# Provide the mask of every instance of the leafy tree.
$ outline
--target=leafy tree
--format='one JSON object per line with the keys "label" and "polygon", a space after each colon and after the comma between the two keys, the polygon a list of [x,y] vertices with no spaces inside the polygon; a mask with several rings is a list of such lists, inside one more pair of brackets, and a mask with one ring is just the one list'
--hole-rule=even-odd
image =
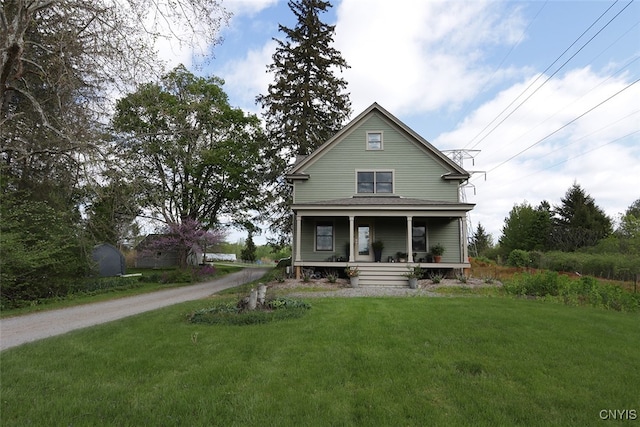
{"label": "leafy tree", "polygon": [[258,118],[230,106],[220,79],[196,77],[182,66],[178,66],[158,83],[144,84],[135,92],[118,101],[113,122],[115,129],[123,133],[123,140],[120,146],[127,168],[136,173],[135,180],[145,184],[141,204],[150,210],[152,217],[168,224],[179,224],[187,219],[199,221],[207,228],[218,227],[220,215],[228,216],[238,224],[247,224],[253,211],[259,211],[264,207],[265,139]]}
{"label": "leafy tree", "polygon": [[206,229],[201,223],[196,220],[186,218],[183,222],[170,224],[163,230],[163,234],[158,238],[151,241],[143,251],[151,254],[158,252],[177,251],[178,255],[178,263],[181,268],[187,267],[190,255],[194,253],[205,253],[207,247],[219,244],[224,238],[225,234],[220,230],[211,231]]}
{"label": "leafy tree", "polygon": [[522,204],[514,206],[505,221],[499,241],[500,250],[503,256],[508,256],[513,250],[518,249],[528,251],[545,249],[551,222],[550,214],[547,202],[543,202],[535,209],[526,202]]}
{"label": "leafy tree", "polygon": [[241,252],[241,259],[248,262],[256,262],[256,247],[253,240],[253,236],[251,231],[249,231],[248,236],[246,240],[245,245]]}
{"label": "leafy tree", "polygon": [[287,3],[298,20],[294,29],[279,25],[279,30],[285,34],[285,40],[276,39],[277,47],[272,57],[273,61],[267,69],[274,74],[275,82],[269,85],[267,93],[256,98],[263,109],[264,121],[271,146],[270,157],[273,162],[271,178],[274,182],[275,205],[270,218],[272,230],[279,234],[281,243],[288,239],[291,228],[291,219],[289,208],[291,197],[290,190],[282,178],[292,158],[297,155],[307,155],[337,132],[351,114],[351,104],[346,90],[347,82],[333,73],[337,70],[342,71],[349,66],[332,44],[335,27],[322,22],[319,15],[332,6],[328,1],[316,0],[292,0]]}
{"label": "leafy tree", "polygon": [[25,301],[66,295],[84,278],[89,271],[90,262],[85,249],[81,243],[80,231],[77,225],[79,219],[76,215],[55,208],[45,201],[39,201],[26,192],[5,195],[0,206],[0,214],[2,218],[0,225],[0,239],[1,267],[0,282],[2,307],[17,307]]}
{"label": "leafy tree", "polygon": [[594,199],[583,190],[578,184],[574,183],[568,190],[561,200],[561,205],[555,207],[554,211],[552,239],[552,244],[555,249],[566,251],[574,251],[579,248],[587,246],[594,246],[602,239],[607,237],[612,231],[612,221],[595,203]]}
{"label": "leafy tree", "polygon": [[493,240],[491,235],[487,233],[481,223],[478,223],[476,230],[473,234],[470,241],[470,251],[477,256],[485,256],[486,252],[493,247]]}
{"label": "leafy tree", "polygon": [[116,175],[111,178],[104,185],[93,187],[86,203],[86,212],[88,216],[86,228],[93,243],[106,242],[116,246],[121,246],[128,240],[134,239],[139,234],[139,227],[135,219],[141,212],[137,200],[134,184],[126,182],[123,178]]}
{"label": "leafy tree", "polygon": [[634,239],[640,237],[640,199],[638,199],[628,207],[621,219],[618,229],[616,230],[616,234],[624,238]]}
{"label": "leafy tree", "polygon": [[166,26],[173,37],[179,37],[183,43],[194,44],[194,37],[201,37],[209,43],[216,43],[218,30],[228,16],[215,0],[123,0],[32,0],[8,0],[1,3],[0,16],[0,152],[6,171],[28,177],[27,172],[41,170],[44,174],[61,163],[87,161],[100,147],[100,135],[104,116],[110,111],[110,95],[156,73],[161,67],[151,41],[164,36],[160,29]]}
{"label": "leafy tree", "polygon": [[83,188],[103,168],[106,158],[104,124],[111,109],[110,95],[132,85],[162,68],[153,49],[152,39],[162,37],[161,28],[168,25],[172,34],[193,45],[192,34],[216,43],[218,29],[228,15],[221,10],[217,0],[99,0],[4,0],[0,7],[0,175],[3,216],[2,276],[4,293],[6,279],[20,288],[19,298],[37,298],[62,292],[66,283],[77,280],[91,263],[84,250],[84,235],[78,227],[81,223],[79,205],[86,200]]}

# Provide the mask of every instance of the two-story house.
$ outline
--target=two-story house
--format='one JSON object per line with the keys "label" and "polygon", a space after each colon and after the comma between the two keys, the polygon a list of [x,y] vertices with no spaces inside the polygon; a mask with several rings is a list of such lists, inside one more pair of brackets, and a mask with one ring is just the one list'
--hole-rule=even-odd
{"label": "two-story house", "polygon": [[[375,102],[310,155],[298,160],[286,177],[293,187],[293,220],[292,264],[299,278],[301,268],[336,269],[359,266],[361,285],[406,285],[407,264],[440,271],[468,268],[466,215],[475,205],[461,202],[459,187],[469,179],[469,173]],[[436,263],[431,249],[437,245],[445,248],[441,261]],[[384,247],[379,260],[374,257],[374,242],[381,242]]]}

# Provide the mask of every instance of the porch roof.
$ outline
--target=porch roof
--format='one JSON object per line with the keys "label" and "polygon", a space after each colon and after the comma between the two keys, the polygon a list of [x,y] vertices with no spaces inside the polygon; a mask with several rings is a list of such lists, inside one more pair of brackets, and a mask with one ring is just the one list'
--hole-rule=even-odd
{"label": "porch roof", "polygon": [[350,212],[356,212],[360,215],[364,214],[371,215],[388,213],[403,214],[421,214],[429,213],[438,216],[463,216],[465,212],[470,211],[475,205],[470,203],[466,203],[408,198],[397,196],[355,196],[347,198],[292,204],[292,210],[309,215],[316,214],[344,214]]}

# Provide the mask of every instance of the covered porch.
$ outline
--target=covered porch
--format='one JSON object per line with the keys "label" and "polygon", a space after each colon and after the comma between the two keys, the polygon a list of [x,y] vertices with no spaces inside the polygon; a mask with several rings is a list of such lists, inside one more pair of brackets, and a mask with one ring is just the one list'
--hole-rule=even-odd
{"label": "covered porch", "polygon": [[[356,197],[334,201],[294,205],[294,219],[292,264],[298,278],[304,268],[345,270],[343,268],[358,266],[361,272],[361,281],[363,285],[378,283],[383,284],[407,282],[403,275],[411,267],[418,265],[428,271],[444,272],[469,268],[467,249],[466,213],[472,208],[473,204],[429,201],[396,197]],[[435,253],[436,245],[444,249],[441,260],[436,260]]]}

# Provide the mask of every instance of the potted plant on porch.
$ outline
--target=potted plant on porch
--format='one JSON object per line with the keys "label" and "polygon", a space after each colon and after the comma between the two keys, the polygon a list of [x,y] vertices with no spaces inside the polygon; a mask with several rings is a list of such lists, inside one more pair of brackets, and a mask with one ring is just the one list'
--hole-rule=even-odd
{"label": "potted plant on porch", "polygon": [[442,256],[445,250],[443,246],[439,243],[431,247],[431,253],[432,253],[434,257],[434,261],[437,263],[441,262]]}
{"label": "potted plant on porch", "polygon": [[409,287],[412,289],[416,289],[417,287],[417,282],[419,278],[422,278],[424,271],[419,265],[417,265],[412,267],[408,267],[408,271],[403,275],[408,278],[409,283]]}
{"label": "potted plant on porch", "polygon": [[374,258],[375,262],[381,262],[383,247],[384,249],[384,244],[381,240],[377,240],[372,243],[372,247],[374,252]]}
{"label": "potted plant on porch", "polygon": [[402,263],[406,262],[408,253],[398,251],[396,254],[396,255],[398,262]]}
{"label": "potted plant on porch", "polygon": [[346,274],[349,278],[351,287],[358,287],[359,283],[359,271],[358,266],[352,267],[348,266],[344,269]]}

